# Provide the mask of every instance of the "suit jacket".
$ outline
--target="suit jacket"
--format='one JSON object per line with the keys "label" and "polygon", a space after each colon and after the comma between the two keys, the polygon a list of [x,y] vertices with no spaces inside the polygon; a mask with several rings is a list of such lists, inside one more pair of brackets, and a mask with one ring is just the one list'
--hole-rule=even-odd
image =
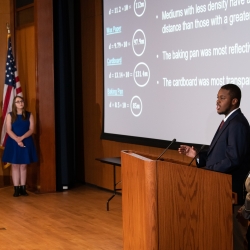
{"label": "suit jacket", "polygon": [[232,114],[231,114],[222,127],[223,128],[217,130],[212,141],[208,151],[201,152],[199,155],[199,163],[197,163],[198,167],[203,167],[206,169],[224,173],[231,174],[232,176],[232,190],[238,194],[238,203],[243,205],[244,197],[244,183],[248,173],[250,170],[250,127],[248,121],[242,113],[240,109],[238,109]]}

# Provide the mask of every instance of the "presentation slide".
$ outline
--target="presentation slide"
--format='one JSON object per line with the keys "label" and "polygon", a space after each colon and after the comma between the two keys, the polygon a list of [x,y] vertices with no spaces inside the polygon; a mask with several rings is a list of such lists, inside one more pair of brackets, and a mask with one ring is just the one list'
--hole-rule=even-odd
{"label": "presentation slide", "polygon": [[224,115],[218,115],[216,109],[217,94],[221,86],[228,83],[237,84],[241,89],[242,93],[241,110],[250,122],[250,0],[205,0],[167,0],[103,0],[104,71],[104,133],[171,141],[176,138],[177,142],[182,142],[209,145]]}

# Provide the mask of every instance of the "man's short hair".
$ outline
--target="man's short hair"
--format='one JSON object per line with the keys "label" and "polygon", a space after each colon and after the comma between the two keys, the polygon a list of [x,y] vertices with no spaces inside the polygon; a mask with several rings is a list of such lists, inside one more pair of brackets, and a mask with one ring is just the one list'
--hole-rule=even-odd
{"label": "man's short hair", "polygon": [[241,91],[239,87],[237,85],[229,83],[230,84],[226,84],[221,87],[221,89],[224,89],[229,90],[229,94],[232,98],[232,99],[236,98],[238,101],[237,106],[240,106],[241,96]]}

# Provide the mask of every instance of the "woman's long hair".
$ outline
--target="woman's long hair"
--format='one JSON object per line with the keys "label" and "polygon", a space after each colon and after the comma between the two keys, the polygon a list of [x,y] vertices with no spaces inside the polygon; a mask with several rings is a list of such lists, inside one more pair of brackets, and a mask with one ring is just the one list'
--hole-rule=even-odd
{"label": "woman's long hair", "polygon": [[24,98],[20,96],[15,96],[13,100],[12,106],[11,119],[12,117],[11,122],[12,123],[14,123],[16,121],[17,117],[17,112],[16,103],[15,103],[17,98],[20,98],[24,103],[23,109],[22,112],[22,119],[25,120],[27,119],[26,111],[25,109],[25,105]]}

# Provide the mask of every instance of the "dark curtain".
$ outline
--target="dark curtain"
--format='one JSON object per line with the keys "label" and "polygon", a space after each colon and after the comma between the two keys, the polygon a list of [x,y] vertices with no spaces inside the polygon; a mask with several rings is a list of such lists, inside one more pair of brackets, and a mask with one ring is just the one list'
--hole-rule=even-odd
{"label": "dark curtain", "polygon": [[[82,95],[81,66],[81,49],[80,18],[80,0],[53,0],[54,26],[54,63],[55,85],[55,109],[56,139],[56,175],[57,189],[58,191],[72,187],[79,180],[84,181],[83,170],[83,138],[82,132],[83,128]],[[80,172],[83,176],[78,176]]]}

